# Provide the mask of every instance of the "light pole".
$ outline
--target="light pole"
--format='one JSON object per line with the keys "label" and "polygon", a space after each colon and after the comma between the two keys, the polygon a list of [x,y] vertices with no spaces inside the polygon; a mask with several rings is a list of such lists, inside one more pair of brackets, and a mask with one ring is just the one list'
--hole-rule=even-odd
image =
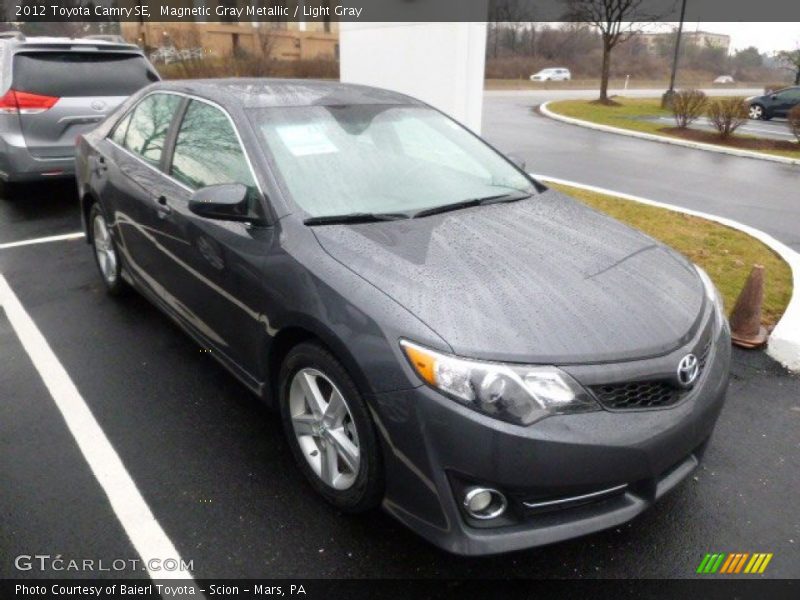
{"label": "light pole", "polygon": [[687,0],[682,0],[679,23],[675,45],[669,88],[662,97],[662,107],[668,107],[672,105],[672,100],[675,93],[674,88],[679,58],[681,40],[685,14]]}

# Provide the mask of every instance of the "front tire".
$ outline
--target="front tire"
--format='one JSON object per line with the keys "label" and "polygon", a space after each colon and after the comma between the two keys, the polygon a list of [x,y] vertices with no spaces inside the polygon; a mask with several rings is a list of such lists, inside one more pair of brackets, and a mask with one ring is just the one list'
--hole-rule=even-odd
{"label": "front tire", "polygon": [[364,512],[377,506],[383,497],[383,467],[375,429],[366,404],[349,375],[337,359],[319,344],[307,342],[300,344],[291,350],[284,361],[279,374],[279,396],[282,424],[296,462],[313,488],[330,503],[340,510],[350,513]]}
{"label": "front tire", "polygon": [[749,107],[748,115],[750,119],[755,120],[766,120],[766,114],[763,106],[759,104],[754,104]]}
{"label": "front tire", "polygon": [[116,243],[111,235],[109,226],[102,209],[98,203],[94,203],[90,208],[89,219],[89,229],[91,237],[91,243],[94,250],[95,260],[102,279],[108,293],[112,295],[118,295],[126,291],[126,285],[121,275],[122,268],[119,254]]}

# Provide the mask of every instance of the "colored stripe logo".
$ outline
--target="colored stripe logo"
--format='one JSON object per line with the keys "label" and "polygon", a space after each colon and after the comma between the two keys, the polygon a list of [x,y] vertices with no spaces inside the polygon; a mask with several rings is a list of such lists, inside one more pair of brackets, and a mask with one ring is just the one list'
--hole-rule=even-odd
{"label": "colored stripe logo", "polygon": [[773,553],[706,553],[695,573],[702,574],[760,574],[764,573],[773,556]]}

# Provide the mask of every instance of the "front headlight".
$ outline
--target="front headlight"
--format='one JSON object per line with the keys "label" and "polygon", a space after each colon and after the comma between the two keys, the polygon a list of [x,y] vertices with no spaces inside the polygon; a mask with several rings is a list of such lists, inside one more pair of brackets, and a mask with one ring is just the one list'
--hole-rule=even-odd
{"label": "front headlight", "polygon": [[464,359],[434,351],[403,339],[400,345],[416,372],[425,382],[472,409],[502,420],[522,425],[528,425],[549,415],[597,410],[599,406],[586,390],[566,373],[554,367],[528,366],[488,362]]}
{"label": "front headlight", "polygon": [[714,307],[716,320],[717,332],[726,324],[726,317],[724,307],[724,301],[719,291],[707,273],[700,267],[694,264],[694,266],[704,285],[706,296]]}

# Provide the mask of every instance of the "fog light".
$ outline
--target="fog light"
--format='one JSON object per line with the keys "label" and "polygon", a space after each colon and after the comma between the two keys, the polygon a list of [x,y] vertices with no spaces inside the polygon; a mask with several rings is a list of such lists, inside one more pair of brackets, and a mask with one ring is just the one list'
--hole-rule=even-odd
{"label": "fog light", "polygon": [[503,514],[507,507],[507,502],[505,496],[497,490],[487,488],[473,487],[468,490],[464,498],[464,506],[468,514],[475,519],[486,520],[495,518]]}

